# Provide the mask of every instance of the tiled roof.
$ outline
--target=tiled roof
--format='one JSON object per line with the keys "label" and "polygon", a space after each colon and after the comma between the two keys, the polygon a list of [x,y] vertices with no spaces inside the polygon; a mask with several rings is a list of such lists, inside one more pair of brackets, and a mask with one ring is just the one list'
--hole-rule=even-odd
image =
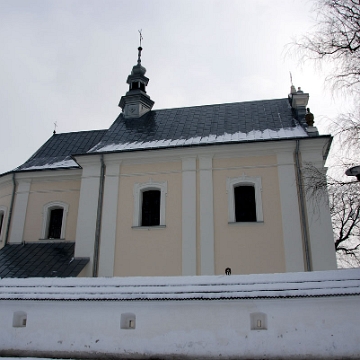
{"label": "tiled roof", "polygon": [[79,166],[71,155],[78,155],[88,153],[131,151],[146,149],[155,149],[173,147],[193,146],[214,144],[237,143],[251,141],[290,139],[308,136],[304,128],[304,123],[299,123],[296,119],[287,98],[279,99],[232,103],[181,108],[158,110],[153,110],[138,118],[126,119],[121,113],[108,130],[98,130],[59,134],[53,135],[28,161],[14,170],[19,171],[67,168],[78,168]]}
{"label": "tiled roof", "polygon": [[85,153],[100,141],[101,139],[108,130],[94,130],[92,131],[84,131],[59,134],[55,134],[33,155],[22,165],[15,169],[15,171],[28,170],[35,170],[60,168],[79,167],[79,166],[71,157],[72,154],[77,153]]}
{"label": "tiled roof", "polygon": [[0,250],[0,278],[16,278],[39,277],[76,277],[89,261],[89,258],[73,258],[74,254],[75,242],[44,243],[8,244]]}
{"label": "tiled roof", "polygon": [[280,99],[211,105],[150,111],[140,118],[136,119],[125,119],[121,113],[99,143],[88,152],[98,152],[121,151],[186,146],[213,144],[249,141],[256,141],[300,137],[307,137],[307,133],[294,117],[288,99]]}

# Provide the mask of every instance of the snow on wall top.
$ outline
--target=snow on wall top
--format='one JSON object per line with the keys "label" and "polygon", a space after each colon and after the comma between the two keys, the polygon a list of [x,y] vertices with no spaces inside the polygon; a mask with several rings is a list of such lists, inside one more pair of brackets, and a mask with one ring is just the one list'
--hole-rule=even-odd
{"label": "snow on wall top", "polygon": [[352,269],[350,270],[341,270],[305,273],[267,274],[219,276],[162,277],[92,278],[39,278],[17,279],[0,279],[0,300],[82,300],[86,301],[97,300],[129,301],[134,300],[138,301],[159,300],[209,300],[230,299],[306,297],[360,295],[360,269]]}

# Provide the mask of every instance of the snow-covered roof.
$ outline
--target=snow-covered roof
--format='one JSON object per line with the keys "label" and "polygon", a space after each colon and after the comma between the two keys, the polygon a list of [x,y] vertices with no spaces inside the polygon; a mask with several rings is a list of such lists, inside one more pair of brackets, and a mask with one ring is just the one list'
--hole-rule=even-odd
{"label": "snow-covered roof", "polygon": [[217,276],[164,277],[90,278],[40,278],[18,279],[0,279],[0,300],[47,300],[122,301],[211,300],[256,299],[314,297],[337,296],[347,296],[360,295],[360,268],[350,270],[339,270],[318,272],[296,273]]}
{"label": "snow-covered roof", "polygon": [[22,165],[16,168],[14,171],[26,171],[50,169],[71,168],[80,168],[76,161],[71,156],[73,153],[85,153],[100,141],[101,138],[103,137],[107,130],[94,130],[92,131],[84,131],[59,134],[55,134],[44,144]]}
{"label": "snow-covered roof", "polygon": [[148,149],[154,149],[176,147],[245,142],[252,141],[274,140],[303,137],[308,137],[307,133],[294,117],[288,99],[277,99],[257,101],[232,103],[159,110],[150,111],[140,118],[136,119],[126,119],[121,113],[98,144],[91,149],[88,153],[99,152],[130,151]]}
{"label": "snow-covered roof", "polygon": [[98,130],[59,134],[54,135],[27,161],[14,171],[27,171],[66,168],[80,168],[72,156],[85,154],[134,151],[220,144],[232,144],[259,141],[279,140],[309,137],[304,128],[304,121],[298,121],[293,112],[288,99],[280,99],[242,102],[158,110],[153,110],[138,118],[125,119],[122,112],[108,130]]}

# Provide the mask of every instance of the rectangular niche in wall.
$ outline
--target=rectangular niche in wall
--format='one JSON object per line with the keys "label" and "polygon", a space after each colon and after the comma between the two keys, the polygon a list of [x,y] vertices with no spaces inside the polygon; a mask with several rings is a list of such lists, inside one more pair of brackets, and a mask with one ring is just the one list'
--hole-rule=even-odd
{"label": "rectangular niche in wall", "polygon": [[123,329],[135,329],[136,325],[136,318],[135,314],[131,313],[123,313],[122,315],[121,313],[120,328]]}
{"label": "rectangular niche in wall", "polygon": [[267,317],[265,313],[257,312],[259,313],[252,313],[250,314],[251,326],[251,330],[267,330]]}
{"label": "rectangular niche in wall", "polygon": [[15,311],[13,315],[13,327],[26,327],[27,321],[27,316],[26,312],[22,311]]}

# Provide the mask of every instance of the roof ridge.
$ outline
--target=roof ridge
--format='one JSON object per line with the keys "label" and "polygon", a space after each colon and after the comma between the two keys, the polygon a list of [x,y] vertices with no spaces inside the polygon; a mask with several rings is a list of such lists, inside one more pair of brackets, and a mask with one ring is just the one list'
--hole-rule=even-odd
{"label": "roof ridge", "polygon": [[288,101],[288,98],[275,98],[277,99],[272,99],[254,100],[250,100],[233,102],[229,102],[212,104],[199,105],[189,106],[183,106],[171,108],[153,109],[150,111],[152,112],[169,110],[188,109],[196,108],[209,107],[224,105],[240,104],[251,103],[255,103],[271,101],[275,101],[284,100]]}
{"label": "roof ridge", "polygon": [[96,129],[92,130],[87,130],[77,131],[73,131],[61,133],[57,133],[53,134],[49,139],[51,139],[52,136],[62,135],[71,134],[87,133],[94,132],[108,131],[108,129]]}

